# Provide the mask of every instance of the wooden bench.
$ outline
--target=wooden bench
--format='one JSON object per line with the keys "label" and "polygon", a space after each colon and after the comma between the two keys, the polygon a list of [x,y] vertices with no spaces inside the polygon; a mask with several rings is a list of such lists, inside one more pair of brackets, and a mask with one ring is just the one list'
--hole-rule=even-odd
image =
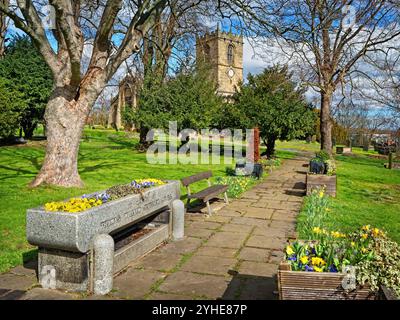
{"label": "wooden bench", "polygon": [[[224,197],[225,203],[229,204],[227,193],[228,185],[212,185],[210,179],[212,176],[212,171],[207,171],[209,172],[204,172],[191,176],[185,178],[181,180],[183,186],[187,188],[187,207],[189,207],[191,199],[197,199],[202,201],[206,203],[208,212],[209,216],[212,214],[212,210],[209,201],[214,198],[223,193],[224,193]],[[209,187],[194,194],[191,194],[190,187],[191,184],[198,182],[203,180],[207,180]]]}

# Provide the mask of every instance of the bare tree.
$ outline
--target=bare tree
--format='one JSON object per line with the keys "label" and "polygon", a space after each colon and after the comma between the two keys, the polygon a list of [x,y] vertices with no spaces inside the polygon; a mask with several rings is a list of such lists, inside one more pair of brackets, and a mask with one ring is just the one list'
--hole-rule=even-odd
{"label": "bare tree", "polygon": [[333,95],[340,84],[344,83],[348,75],[359,60],[369,52],[374,51],[387,42],[400,37],[400,25],[399,10],[397,2],[382,0],[361,0],[357,1],[349,0],[277,0],[272,2],[266,1],[265,6],[260,5],[256,11],[255,19],[262,28],[257,33],[268,37],[272,34],[284,54],[293,61],[297,59],[299,65],[301,64],[301,74],[304,85],[310,86],[316,90],[320,96],[321,114],[321,148],[330,153],[332,152],[332,120],[331,107]]}
{"label": "bare tree", "polygon": [[[155,14],[167,6],[167,0],[158,0],[132,1],[114,0],[91,2],[67,0],[49,0],[49,4],[54,8],[54,16],[52,33],[57,43],[56,51],[48,39],[46,28],[46,24],[42,21],[40,12],[43,12],[43,1],[17,0],[16,6],[0,4],[0,11],[12,19],[17,27],[29,35],[42,54],[52,71],[54,79],[54,88],[46,108],[45,117],[47,132],[47,142],[46,153],[43,165],[39,173],[31,185],[36,186],[45,183],[63,186],[79,186],[83,184],[78,172],[77,160],[80,138],[87,118],[93,105],[107,83],[126,59],[139,50],[143,37],[154,24]],[[92,38],[92,49],[91,58],[85,72],[82,72],[82,57],[85,46],[85,41]]]}
{"label": "bare tree", "polygon": [[363,60],[369,67],[367,71],[358,70],[354,71],[352,76],[357,79],[359,84],[356,83],[355,90],[360,97],[373,104],[391,109],[400,117],[400,46],[397,41],[392,44],[388,44],[385,48],[382,48],[378,51],[366,56]]}

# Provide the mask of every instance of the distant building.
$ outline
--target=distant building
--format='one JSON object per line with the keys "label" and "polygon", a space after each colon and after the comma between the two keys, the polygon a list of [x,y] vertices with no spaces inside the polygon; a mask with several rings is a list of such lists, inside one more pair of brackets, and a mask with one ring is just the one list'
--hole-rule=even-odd
{"label": "distant building", "polygon": [[[221,31],[217,28],[214,32],[208,33],[196,39],[196,60],[198,64],[206,62],[211,70],[211,75],[217,86],[217,94],[227,98],[231,97],[236,91],[238,87],[243,81],[243,36]],[[123,129],[122,115],[125,107],[137,108],[138,102],[138,89],[141,87],[139,81],[135,80],[131,76],[127,76],[119,85],[119,94],[112,100],[108,122],[108,127],[119,129]],[[127,129],[135,129],[131,127]]]}
{"label": "distant building", "polygon": [[226,97],[232,96],[236,91],[240,83],[243,82],[243,36],[234,34],[230,32],[224,32],[217,28],[217,30],[211,33],[207,33],[203,36],[197,38],[196,43],[196,57],[197,63],[207,63],[211,69],[211,75],[218,87],[217,94]]}
{"label": "distant building", "polygon": [[[129,107],[135,109],[137,108],[138,92],[140,82],[131,76],[128,76],[123,79],[119,85],[118,95],[112,100],[109,113],[108,124],[108,128],[122,129],[124,128],[122,119],[124,108]],[[134,129],[133,125],[127,127],[126,129]]]}

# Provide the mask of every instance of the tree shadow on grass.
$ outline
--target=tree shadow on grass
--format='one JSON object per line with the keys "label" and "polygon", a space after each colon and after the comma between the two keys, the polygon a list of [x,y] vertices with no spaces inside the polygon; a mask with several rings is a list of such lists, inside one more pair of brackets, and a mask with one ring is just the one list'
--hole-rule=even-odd
{"label": "tree shadow on grass", "polygon": [[223,300],[277,300],[278,298],[277,289],[278,291],[276,276],[267,277],[243,274],[231,270],[229,273],[234,276],[233,277],[224,293],[220,299]]}
{"label": "tree shadow on grass", "polygon": [[82,174],[92,172],[105,168],[114,168],[118,166],[119,165],[123,165],[127,163],[125,162],[104,162],[91,166],[83,166],[85,167],[80,166],[79,173]]}
{"label": "tree shadow on grass", "polygon": [[[121,148],[119,149],[136,149],[139,144],[137,140],[131,141],[123,140],[117,137],[110,136],[109,135],[108,140],[117,145]],[[111,146],[110,148],[116,148],[115,146]]]}
{"label": "tree shadow on grass", "polygon": [[0,177],[0,180],[5,180],[9,179],[14,178],[19,175],[30,175],[35,176],[33,175],[37,174],[37,171],[33,171],[19,168],[14,168],[9,166],[1,165],[0,164],[0,169],[3,169],[9,171],[14,172],[14,174],[2,175],[4,176]]}
{"label": "tree shadow on grass", "polygon": [[[33,167],[38,171],[39,171],[41,167],[41,164],[38,159],[43,157],[43,153],[39,152],[35,150],[30,150],[31,152],[30,153],[26,152],[26,149],[13,148],[12,150],[8,150],[9,152],[9,157],[10,155],[13,159],[15,164],[16,163],[20,160],[28,162],[30,162]],[[12,170],[16,170],[19,168],[12,168]]]}

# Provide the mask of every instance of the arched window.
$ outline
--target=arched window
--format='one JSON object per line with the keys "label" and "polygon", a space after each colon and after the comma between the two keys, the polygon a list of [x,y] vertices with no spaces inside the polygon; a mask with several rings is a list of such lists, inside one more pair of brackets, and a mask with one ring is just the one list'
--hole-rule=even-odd
{"label": "arched window", "polygon": [[208,44],[204,44],[204,53],[207,59],[208,58],[209,58],[211,51],[211,49],[209,45]]}
{"label": "arched window", "polygon": [[234,46],[231,44],[228,45],[227,56],[227,60],[229,65],[232,65],[234,62]]}

